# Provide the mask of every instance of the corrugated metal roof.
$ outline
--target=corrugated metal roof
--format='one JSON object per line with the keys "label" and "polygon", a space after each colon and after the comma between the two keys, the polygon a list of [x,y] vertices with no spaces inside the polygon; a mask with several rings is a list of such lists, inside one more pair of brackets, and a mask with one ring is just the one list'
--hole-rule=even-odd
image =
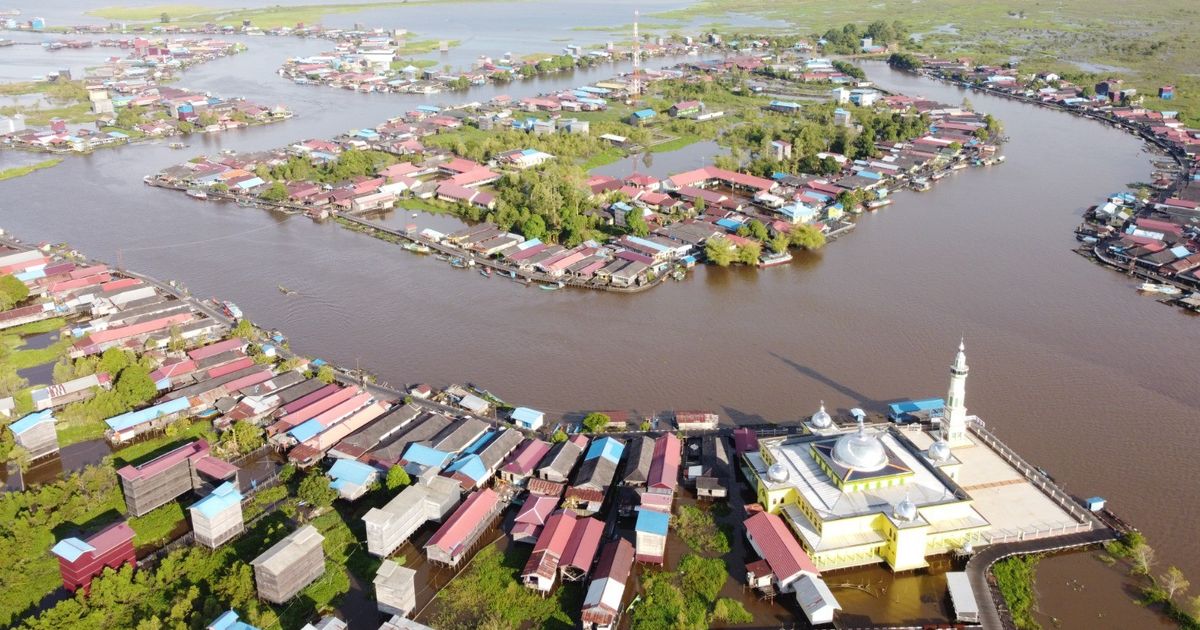
{"label": "corrugated metal roof", "polygon": [[45,422],[54,422],[53,412],[49,409],[29,414],[9,425],[9,429],[14,435],[18,435],[27,431],[39,424]]}
{"label": "corrugated metal roof", "polygon": [[329,470],[328,474],[335,482],[340,481],[347,481],[359,486],[365,486],[369,481],[378,471],[373,467],[359,462],[355,460],[345,459],[338,459]]}
{"label": "corrugated metal roof", "polygon": [[188,508],[197,511],[211,519],[233,505],[239,505],[243,497],[234,484],[230,482],[226,482],[215,489],[208,495]]}
{"label": "corrugated metal roof", "polygon": [[110,418],[105,421],[112,430],[121,431],[151,421],[160,416],[178,413],[189,408],[189,402],[186,396],[137,411],[131,412]]}
{"label": "corrugated metal roof", "polygon": [[669,515],[665,513],[647,510],[640,510],[636,521],[635,528],[636,531],[656,534],[665,536],[667,535],[669,522]]}

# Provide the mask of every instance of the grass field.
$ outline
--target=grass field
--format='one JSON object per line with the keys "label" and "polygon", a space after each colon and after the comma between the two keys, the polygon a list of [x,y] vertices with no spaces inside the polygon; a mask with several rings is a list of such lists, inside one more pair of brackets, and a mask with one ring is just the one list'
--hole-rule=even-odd
{"label": "grass field", "polygon": [[52,158],[32,164],[0,170],[0,181],[17,178],[41,170],[51,168],[62,162],[62,158]]}
{"label": "grass field", "polygon": [[1038,0],[971,0],[874,0],[870,2],[835,0],[780,0],[769,3],[747,3],[736,0],[702,0],[697,6],[654,16],[681,19],[724,16],[731,13],[753,14],[787,22],[804,33],[819,33],[851,23],[865,25],[875,20],[900,21],[912,32],[920,35],[921,47],[931,53],[968,55],[980,61],[995,62],[1017,58],[1027,70],[1083,71],[1117,75],[1134,84],[1142,94],[1155,95],[1159,86],[1174,83],[1177,93],[1175,101],[1163,102],[1155,97],[1146,99],[1146,106],[1183,111],[1190,122],[1200,125],[1200,78],[1195,61],[1200,57],[1200,38],[1195,35],[1195,26],[1200,20],[1200,4],[1192,0],[1081,0],[1049,3]]}
{"label": "grass field", "polygon": [[400,7],[410,4],[424,4],[441,2],[446,0],[408,0],[372,3],[326,4],[219,9],[193,4],[165,4],[142,7],[110,6],[88,11],[88,15],[113,20],[135,22],[159,22],[165,12],[172,24],[193,25],[209,23],[238,26],[245,20],[250,20],[252,25],[265,29],[294,26],[298,23],[319,24],[325,15],[351,13],[375,9]]}

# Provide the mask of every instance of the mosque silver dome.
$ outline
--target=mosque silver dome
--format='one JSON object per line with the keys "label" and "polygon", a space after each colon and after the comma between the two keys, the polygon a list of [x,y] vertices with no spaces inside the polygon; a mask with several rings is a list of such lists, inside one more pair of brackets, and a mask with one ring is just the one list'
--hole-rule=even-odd
{"label": "mosque silver dome", "polygon": [[830,427],[832,423],[832,418],[826,411],[822,401],[818,412],[817,412],[811,416],[811,422],[814,428],[825,429]]}
{"label": "mosque silver dome", "polygon": [[948,442],[941,440],[937,440],[930,445],[926,454],[930,460],[937,463],[943,463],[949,460],[951,455],[951,450]]}
{"label": "mosque silver dome", "polygon": [[905,522],[912,522],[918,517],[918,510],[916,504],[912,502],[908,496],[907,496],[894,507],[893,514],[894,518],[898,521]]}
{"label": "mosque silver dome", "polygon": [[832,453],[834,461],[843,466],[861,471],[869,472],[878,470],[887,465],[889,460],[884,447],[878,435],[868,432],[860,422],[858,431],[841,436],[835,444]]}
{"label": "mosque silver dome", "polygon": [[768,478],[773,482],[781,483],[787,481],[789,477],[788,469],[780,463],[777,463],[770,466],[768,470]]}

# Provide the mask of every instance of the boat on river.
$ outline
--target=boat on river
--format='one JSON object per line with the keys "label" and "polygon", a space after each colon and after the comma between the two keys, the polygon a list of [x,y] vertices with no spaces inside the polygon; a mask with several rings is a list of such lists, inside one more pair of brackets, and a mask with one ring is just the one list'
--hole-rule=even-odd
{"label": "boat on river", "polygon": [[932,186],[927,178],[917,178],[912,181],[912,189],[916,191],[922,192],[929,191]]}
{"label": "boat on river", "polygon": [[411,252],[425,254],[430,253],[431,249],[426,245],[422,243],[410,242],[403,245],[403,248]]}
{"label": "boat on river", "polygon": [[294,290],[288,288],[282,285],[278,285],[278,289],[282,294],[287,295],[295,295],[299,293]]}
{"label": "boat on river", "polygon": [[793,258],[790,252],[785,251],[783,252],[769,254],[762,257],[758,265],[759,268],[767,268],[782,265],[792,261]]}
{"label": "boat on river", "polygon": [[565,287],[565,285],[562,281],[557,283],[549,284],[539,284],[538,287],[543,290],[549,291],[553,291],[561,289]]}
{"label": "boat on river", "polygon": [[464,269],[467,267],[467,263],[461,258],[456,257],[449,260],[450,264],[453,268]]}
{"label": "boat on river", "polygon": [[884,207],[893,203],[893,200],[889,198],[879,199],[870,201],[866,203],[867,209],[872,211]]}
{"label": "boat on river", "polygon": [[1139,290],[1144,292],[1161,294],[1166,295],[1180,295],[1183,291],[1175,286],[1150,282],[1146,282],[1139,285]]}
{"label": "boat on river", "polygon": [[480,275],[484,276],[485,278],[489,278],[492,276],[492,272],[491,268],[484,267],[479,270]]}
{"label": "boat on river", "polygon": [[185,193],[190,197],[200,200],[207,200],[207,194],[205,191],[197,189],[190,189]]}

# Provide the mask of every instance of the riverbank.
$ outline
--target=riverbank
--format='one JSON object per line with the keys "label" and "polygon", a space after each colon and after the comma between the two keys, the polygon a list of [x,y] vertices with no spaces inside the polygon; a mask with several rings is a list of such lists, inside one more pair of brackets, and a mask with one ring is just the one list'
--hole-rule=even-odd
{"label": "riverbank", "polygon": [[1158,112],[1149,112],[1137,107],[1115,107],[1106,99],[1098,103],[1081,96],[1083,90],[1052,75],[1037,75],[1027,82],[993,68],[967,69],[956,63],[925,59],[915,71],[925,77],[1038,106],[1047,107],[1105,124],[1139,137],[1149,149],[1171,159],[1175,166],[1154,172],[1154,181],[1143,185],[1136,193],[1115,193],[1083,213],[1084,223],[1074,231],[1082,244],[1077,251],[1094,262],[1148,281],[1139,290],[1166,297],[1160,301],[1198,312],[1200,308],[1200,236],[1188,226],[1200,215],[1200,160],[1200,129],[1187,128]]}

